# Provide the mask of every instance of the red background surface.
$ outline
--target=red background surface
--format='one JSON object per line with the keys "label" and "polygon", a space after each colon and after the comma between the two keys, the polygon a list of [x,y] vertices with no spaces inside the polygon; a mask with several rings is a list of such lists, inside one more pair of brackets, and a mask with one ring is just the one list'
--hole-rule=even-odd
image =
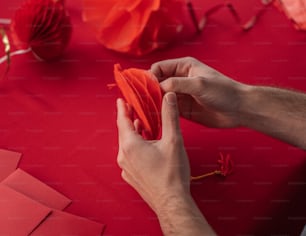
{"label": "red background surface", "polygon": [[[212,17],[201,35],[184,37],[167,49],[139,58],[125,56],[107,50],[97,43],[93,33],[81,20],[81,1],[67,0],[66,5],[71,15],[74,28],[73,38],[63,58],[59,62],[47,63],[38,61],[30,55],[14,56],[7,81],[0,83],[0,147],[24,153],[19,166],[26,171],[72,199],[73,203],[67,208],[68,212],[107,224],[105,235],[161,235],[157,218],[135,191],[122,180],[116,163],[117,147],[117,139],[115,99],[120,95],[117,90],[108,91],[106,85],[113,82],[113,64],[120,62],[124,68],[132,67],[147,68],[156,61],[175,57],[193,56],[239,81],[252,84],[267,84],[306,91],[306,32],[297,32],[283,14],[273,7],[269,8],[253,29],[246,33],[241,31],[227,11],[223,10]],[[181,124],[193,175],[201,174],[217,168],[216,160],[220,151],[231,154],[235,163],[235,173],[226,179],[215,177],[192,183],[191,190],[197,203],[209,222],[220,235],[260,235],[281,234],[298,235],[306,221],[306,171],[305,152],[259,133],[244,128],[223,130],[205,128],[181,119]],[[232,1],[244,20],[250,18],[260,5],[257,1],[237,1]],[[0,11],[0,18],[10,18],[15,10],[20,4],[20,0],[7,1],[1,0]],[[197,13],[203,12],[218,1],[195,1]]]}

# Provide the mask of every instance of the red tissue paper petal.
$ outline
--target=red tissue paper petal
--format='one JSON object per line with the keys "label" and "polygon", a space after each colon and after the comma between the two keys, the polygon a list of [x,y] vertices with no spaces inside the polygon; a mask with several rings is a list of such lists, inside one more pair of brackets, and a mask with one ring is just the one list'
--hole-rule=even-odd
{"label": "red tissue paper petal", "polygon": [[218,162],[220,165],[220,169],[221,175],[226,176],[232,173],[233,171],[233,162],[229,154],[228,154],[224,156],[221,152],[220,155],[220,160],[219,158]]}
{"label": "red tissue paper petal", "polygon": [[72,27],[70,17],[65,8],[63,0],[26,0],[15,13],[11,25],[12,37],[15,45],[19,48],[26,48],[30,47],[35,55],[41,59],[46,60],[51,60],[61,56],[61,55],[68,44],[70,40],[72,32]]}
{"label": "red tissue paper petal", "polygon": [[306,0],[276,0],[275,3],[275,4],[279,9],[285,13],[290,20],[292,20],[296,28],[300,30],[306,30]]}
{"label": "red tissue paper petal", "polygon": [[182,28],[182,15],[183,9],[186,5],[185,0],[153,0],[149,1],[133,0],[118,1],[110,0],[101,1],[99,0],[83,0],[84,5],[83,14],[83,20],[91,25],[95,28],[99,42],[107,48],[120,52],[136,55],[141,55],[149,53],[156,49],[164,47],[174,40]]}
{"label": "red tissue paper petal", "polygon": [[114,64],[114,72],[115,80],[124,97],[126,101],[133,109],[137,118],[141,121],[143,128],[143,137],[150,140],[154,140],[159,138],[161,134],[161,114],[162,96],[162,92],[159,83],[157,79],[153,74],[146,70],[139,69],[133,68],[122,70],[120,64]]}

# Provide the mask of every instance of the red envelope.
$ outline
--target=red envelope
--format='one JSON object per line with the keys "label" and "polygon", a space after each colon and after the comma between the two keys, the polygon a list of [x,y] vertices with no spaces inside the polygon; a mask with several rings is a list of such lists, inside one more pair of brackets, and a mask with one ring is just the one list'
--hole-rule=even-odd
{"label": "red envelope", "polygon": [[18,169],[5,179],[2,183],[3,184],[25,195],[30,198],[43,204],[51,208],[62,210],[70,204],[71,200],[32,176],[20,169]]}
{"label": "red envelope", "polygon": [[18,163],[21,157],[21,153],[0,149],[0,182],[13,172],[17,167],[18,165]]}
{"label": "red envelope", "polygon": [[35,236],[52,236],[65,235],[86,236],[98,236],[102,235],[105,226],[96,222],[64,212],[56,210],[55,209],[42,224],[30,235]]}
{"label": "red envelope", "polygon": [[29,235],[51,212],[51,210],[45,206],[32,200],[21,194],[4,185],[0,184],[0,235],[4,235],[21,236]]}
{"label": "red envelope", "polygon": [[122,70],[120,65],[116,64],[114,67],[114,72],[115,80],[125,99],[128,104],[132,107],[136,114],[136,117],[140,119],[144,130],[143,135],[146,139],[159,139],[161,132],[161,115],[162,93],[159,83],[157,79],[153,74],[146,70],[132,68],[124,70]]}

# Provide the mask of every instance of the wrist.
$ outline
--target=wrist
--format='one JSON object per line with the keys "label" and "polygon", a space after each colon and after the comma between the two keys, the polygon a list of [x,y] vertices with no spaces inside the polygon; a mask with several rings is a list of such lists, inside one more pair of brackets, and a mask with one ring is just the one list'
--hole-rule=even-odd
{"label": "wrist", "polygon": [[165,235],[176,235],[174,236],[183,235],[181,236],[190,235],[216,235],[204,217],[194,201],[190,193],[187,193],[183,195],[175,195],[169,196],[161,201],[160,207],[156,211],[162,230]]}
{"label": "wrist", "polygon": [[306,95],[288,90],[265,86],[247,86],[242,89],[241,96],[241,103],[239,107],[239,116],[241,126],[244,126],[250,128],[299,147],[306,149],[305,134],[305,125],[306,117],[305,113]]}
{"label": "wrist", "polygon": [[153,210],[154,210],[158,217],[161,217],[174,210],[177,209],[178,206],[182,207],[186,207],[190,206],[193,201],[193,199],[190,193],[177,193],[175,194],[168,194],[163,196],[159,198]]}
{"label": "wrist", "polygon": [[239,87],[239,104],[237,114],[239,118],[239,122],[240,126],[247,127],[249,127],[249,123],[253,116],[256,115],[256,108],[255,106],[259,103],[255,100],[258,100],[257,91],[257,86],[249,85],[245,84],[241,84]]}

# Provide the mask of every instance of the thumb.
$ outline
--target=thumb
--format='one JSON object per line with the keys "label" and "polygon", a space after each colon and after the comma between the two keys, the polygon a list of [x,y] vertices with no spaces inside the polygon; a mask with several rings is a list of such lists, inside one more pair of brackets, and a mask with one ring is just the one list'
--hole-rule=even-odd
{"label": "thumb", "polygon": [[163,98],[162,109],[162,139],[172,139],[177,137],[181,135],[179,122],[179,113],[177,103],[176,93],[170,92],[165,94]]}
{"label": "thumb", "polygon": [[201,95],[201,91],[203,91],[202,86],[203,88],[203,79],[200,77],[170,77],[160,83],[161,88],[166,92],[173,92],[187,94],[197,96],[197,95]]}

